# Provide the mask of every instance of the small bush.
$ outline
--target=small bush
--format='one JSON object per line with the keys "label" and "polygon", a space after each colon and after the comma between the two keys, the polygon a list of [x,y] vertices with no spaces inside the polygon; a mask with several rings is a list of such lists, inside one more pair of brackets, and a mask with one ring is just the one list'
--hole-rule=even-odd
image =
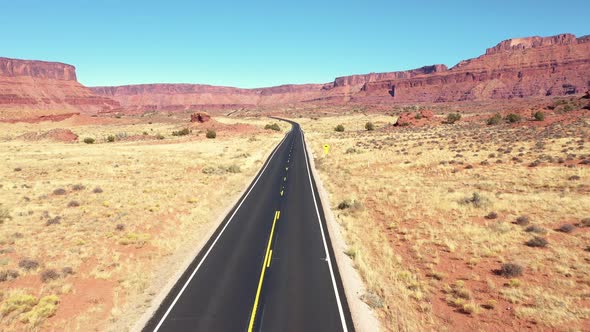
{"label": "small bush", "polygon": [[359,151],[355,149],[356,148],[351,147],[349,148],[345,151],[345,154],[349,154],[356,153]]}
{"label": "small bush", "polygon": [[37,261],[30,259],[23,259],[19,261],[19,267],[23,269],[28,271],[37,269],[39,267],[39,263]]}
{"label": "small bush", "polygon": [[273,124],[269,124],[265,125],[264,129],[269,130],[279,131],[281,130],[280,126],[276,123],[271,123]]}
{"label": "small bush", "polygon": [[93,144],[95,143],[95,139],[94,138],[86,137],[88,138],[84,138],[83,142],[87,144]]}
{"label": "small bush", "polygon": [[189,134],[190,132],[188,128],[185,128],[179,131],[173,131],[172,134],[174,136],[184,136]]}
{"label": "small bush", "polygon": [[564,224],[555,230],[557,231],[565,233],[572,233],[575,228],[575,226],[571,224]]}
{"label": "small bush", "polygon": [[115,229],[118,231],[121,231],[125,230],[125,225],[123,224],[117,224]]}
{"label": "small bush", "polygon": [[6,209],[0,208],[0,224],[4,223],[4,221],[11,220],[12,218],[8,210]]}
{"label": "small bush", "polygon": [[204,168],[203,166],[202,173],[207,174],[211,174],[215,173],[217,169],[215,167],[209,166],[205,166]]}
{"label": "small bush", "polygon": [[80,191],[85,189],[86,187],[84,185],[80,184],[75,184],[77,185],[73,185],[72,188],[75,191]]}
{"label": "small bush", "polygon": [[216,138],[216,131],[211,129],[208,129],[206,133],[206,137],[210,139],[212,139]]}
{"label": "small bush", "polygon": [[17,167],[16,168],[15,167],[13,171],[15,172],[19,172],[23,170],[22,169],[21,167]]}
{"label": "small bush", "polygon": [[446,122],[446,123],[451,124],[452,124],[460,120],[461,119],[461,115],[457,113],[450,113],[447,115]]}
{"label": "small bush", "polygon": [[76,273],[74,272],[73,268],[69,267],[65,267],[63,268],[62,269],[62,274],[64,277],[68,275],[72,275]]}
{"label": "small bush", "polygon": [[41,280],[44,282],[46,282],[58,279],[60,278],[60,275],[56,270],[52,269],[46,269],[48,270],[44,270],[41,274]]}
{"label": "small bush", "polygon": [[367,122],[365,125],[365,129],[368,131],[372,131],[375,130],[375,125],[371,122]]}
{"label": "small bush", "polygon": [[483,206],[487,203],[487,200],[478,193],[477,194],[476,192],[472,194],[472,196],[464,198],[460,203],[465,204],[472,204],[474,207],[479,208]]}
{"label": "small bush", "polygon": [[495,212],[491,212],[489,213],[484,217],[487,219],[496,219],[498,216],[499,215]]}
{"label": "small bush", "polygon": [[516,220],[515,223],[519,225],[524,226],[528,225],[530,221],[530,218],[528,216],[524,215],[523,216],[519,216]]}
{"label": "small bush", "polygon": [[516,123],[521,121],[522,119],[520,115],[512,113],[509,113],[505,118],[505,120],[509,123]]}
{"label": "small bush", "polygon": [[500,124],[502,118],[500,114],[496,113],[495,115],[487,119],[486,124],[489,125],[496,125]]}
{"label": "small bush", "polygon": [[240,173],[241,171],[240,166],[235,164],[228,167],[227,167],[226,171],[230,173]]}
{"label": "small bush", "polygon": [[95,193],[101,193],[104,191],[99,187],[95,187],[92,192]]}
{"label": "small bush", "polygon": [[583,227],[590,227],[590,218],[583,218],[580,222],[580,226]]}
{"label": "small bush", "polygon": [[526,232],[540,234],[545,234],[548,232],[543,228],[542,227],[535,225],[530,225],[532,226],[528,226],[525,230]]}
{"label": "small bush", "polygon": [[496,271],[497,274],[507,278],[511,278],[519,276],[523,275],[522,274],[523,270],[522,266],[519,265],[514,263],[506,263],[502,265],[500,269]]}
{"label": "small bush", "polygon": [[336,126],[334,130],[337,132],[344,132],[345,129],[343,125],[341,124],[340,124]]}
{"label": "small bush", "polygon": [[116,138],[114,135],[109,135],[107,138],[107,142],[115,142]]}
{"label": "small bush", "polygon": [[543,248],[547,246],[548,245],[548,241],[544,238],[536,236],[534,238],[529,240],[530,241],[525,242],[526,245],[530,247],[539,247]]}
{"label": "small bush", "polygon": [[0,271],[0,282],[4,282],[6,281],[15,279],[19,277],[19,272],[15,270],[2,270],[4,271]]}
{"label": "small bush", "polygon": [[75,201],[70,201],[67,206],[70,207],[79,207],[80,205],[80,203],[79,202],[74,200]]}
{"label": "small bush", "polygon": [[544,121],[545,117],[545,115],[542,111],[539,111],[535,112],[533,116],[536,121]]}
{"label": "small bush", "polygon": [[54,195],[64,195],[68,192],[66,190],[62,188],[58,188],[57,190],[56,188],[53,192]]}
{"label": "small bush", "polygon": [[157,134],[156,137],[158,140],[163,140],[165,137],[161,134]]}
{"label": "small bush", "polygon": [[342,210],[350,208],[352,206],[352,202],[351,204],[350,200],[344,200],[338,205],[338,209]]}
{"label": "small bush", "polygon": [[54,225],[56,224],[60,224],[61,220],[61,218],[60,216],[56,216],[56,217],[48,219],[46,223],[46,226]]}

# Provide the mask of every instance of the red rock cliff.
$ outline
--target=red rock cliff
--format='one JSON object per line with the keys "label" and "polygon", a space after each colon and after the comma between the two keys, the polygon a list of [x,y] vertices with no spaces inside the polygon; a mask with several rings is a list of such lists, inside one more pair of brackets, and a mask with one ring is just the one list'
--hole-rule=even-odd
{"label": "red rock cliff", "polygon": [[61,63],[0,58],[0,120],[33,119],[55,115],[75,114],[87,112],[92,113],[120,106],[117,102],[103,96],[96,95],[89,89],[77,82],[76,78],[75,67]]}
{"label": "red rock cliff", "polygon": [[413,77],[406,79],[398,79],[367,83],[364,87],[365,97],[378,97],[400,102],[433,102],[525,97],[582,93],[590,87],[590,40],[588,36],[577,38],[569,33],[550,37],[531,37],[506,40],[487,50],[485,54],[477,58],[463,61],[447,71]]}

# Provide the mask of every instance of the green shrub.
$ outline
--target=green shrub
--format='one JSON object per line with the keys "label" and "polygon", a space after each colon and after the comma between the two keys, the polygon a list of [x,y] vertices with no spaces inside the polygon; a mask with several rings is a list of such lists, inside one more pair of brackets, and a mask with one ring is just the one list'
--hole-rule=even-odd
{"label": "green shrub", "polygon": [[273,124],[269,124],[265,125],[264,129],[269,130],[279,131],[281,130],[280,126],[276,123],[271,123]]}
{"label": "green shrub", "polygon": [[95,140],[94,138],[86,137],[88,138],[84,138],[83,142],[87,144],[94,144]]}
{"label": "green shrub", "polygon": [[521,121],[521,116],[517,114],[511,113],[505,117],[505,120],[510,123],[516,123]]}
{"label": "green shrub", "polygon": [[114,135],[109,135],[107,138],[107,142],[114,142],[116,139]]}
{"label": "green shrub", "polygon": [[334,130],[338,132],[344,132],[345,129],[343,125],[341,124],[340,124],[336,126]]}
{"label": "green shrub", "polygon": [[374,124],[371,122],[367,122],[365,125],[366,130],[369,131],[373,131],[375,128]]}
{"label": "green shrub", "polygon": [[461,115],[457,113],[450,113],[447,115],[446,122],[446,123],[451,124],[455,123],[455,122],[460,120],[461,119]]}
{"label": "green shrub", "polygon": [[206,133],[206,137],[210,139],[212,139],[216,138],[216,134],[215,130],[211,129],[208,129]]}
{"label": "green shrub", "polygon": [[188,128],[185,128],[179,131],[173,131],[172,134],[174,136],[184,136],[189,134],[190,132]]}
{"label": "green shrub", "polygon": [[545,117],[545,115],[542,111],[539,111],[535,112],[533,116],[536,121],[544,121]]}
{"label": "green shrub", "polygon": [[486,125],[496,125],[500,124],[501,120],[501,115],[498,113],[495,114],[495,115],[487,119],[486,123],[488,124]]}

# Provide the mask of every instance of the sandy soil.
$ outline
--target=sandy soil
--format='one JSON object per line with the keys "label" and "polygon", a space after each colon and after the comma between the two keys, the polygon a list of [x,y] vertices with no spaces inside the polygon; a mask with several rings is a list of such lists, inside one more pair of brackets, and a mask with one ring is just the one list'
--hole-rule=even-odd
{"label": "sandy soil", "polygon": [[[0,321],[3,328],[13,331],[38,330],[81,331],[127,330],[149,305],[155,293],[150,290],[161,287],[176,274],[173,255],[201,242],[217,225],[218,217],[247,184],[263,163],[265,157],[283,136],[283,132],[263,130],[267,120],[216,118],[214,122],[202,125],[190,124],[179,118],[95,118],[74,117],[58,122],[0,124],[0,157],[3,161],[0,174]],[[58,128],[66,128],[79,136],[79,140],[68,143],[43,136],[30,140],[26,133],[45,133]],[[213,128],[217,133],[216,139],[207,139],[204,132]],[[172,136],[172,132],[189,128],[190,134],[183,136]],[[85,138],[94,138],[94,144],[84,144]],[[109,142],[108,136],[113,136],[115,141]]]}
{"label": "sandy soil", "polygon": [[[484,120],[495,113],[478,114],[475,110],[453,125],[440,123],[425,127],[392,127],[394,116],[355,112],[342,116],[299,118],[316,158],[316,165],[328,192],[332,210],[344,234],[348,247],[345,252],[352,259],[370,294],[363,298],[375,311],[386,331],[407,331],[590,330],[590,258],[587,247],[590,241],[590,186],[590,117],[587,111],[578,112],[567,121],[555,121],[550,111],[544,125],[528,120],[515,124],[486,125]],[[536,236],[549,242],[543,247],[530,246]],[[370,132],[365,129],[366,122],[373,122],[376,129]],[[345,127],[344,133],[333,130],[338,123]],[[323,153],[324,143],[331,146],[328,156]],[[445,112],[436,112],[441,119],[445,118]]]}

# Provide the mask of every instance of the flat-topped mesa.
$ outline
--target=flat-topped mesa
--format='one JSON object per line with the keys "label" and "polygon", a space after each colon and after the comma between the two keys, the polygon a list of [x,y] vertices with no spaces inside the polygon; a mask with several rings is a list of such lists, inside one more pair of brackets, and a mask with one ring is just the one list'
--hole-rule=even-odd
{"label": "flat-topped mesa", "polygon": [[448,70],[447,66],[443,64],[434,64],[436,65],[425,66],[423,67],[405,71],[377,73],[372,73],[360,75],[354,75],[338,77],[334,80],[333,87],[337,87],[359,85],[363,85],[370,82],[389,80],[409,78],[420,75],[441,72]]}
{"label": "flat-topped mesa", "polygon": [[0,57],[0,76],[11,77],[25,76],[35,78],[71,81],[75,81],[77,80],[74,66],[63,63],[15,59]]}
{"label": "flat-topped mesa", "polygon": [[497,44],[497,45],[486,50],[486,55],[490,55],[506,51],[523,50],[521,49],[535,48],[554,45],[567,45],[576,44],[579,42],[586,42],[587,36],[579,38],[572,34],[560,34],[554,36],[544,37],[536,36],[521,38],[514,38],[505,40]]}

